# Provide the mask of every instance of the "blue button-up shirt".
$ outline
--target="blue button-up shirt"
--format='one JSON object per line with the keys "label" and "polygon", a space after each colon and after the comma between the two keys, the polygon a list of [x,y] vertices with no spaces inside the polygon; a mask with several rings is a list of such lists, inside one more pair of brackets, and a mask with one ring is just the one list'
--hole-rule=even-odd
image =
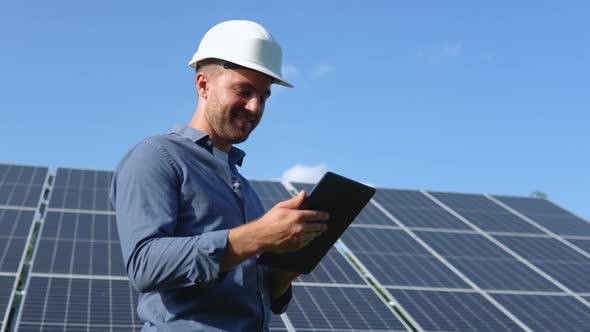
{"label": "blue button-up shirt", "polygon": [[[212,142],[206,134],[186,126],[178,126],[169,134],[147,138],[131,149],[120,162],[114,176],[111,191],[111,198],[116,210],[118,230],[127,271],[131,283],[140,293],[138,308],[139,317],[146,322],[142,331],[267,331],[271,309],[270,270],[257,264],[255,256],[228,271],[219,272],[226,247],[229,229],[260,217],[264,212],[260,199],[246,180],[237,171],[236,164],[240,166],[246,153],[234,147],[229,151],[230,170],[240,179],[240,196],[229,185],[231,180],[218,159],[212,153]],[[284,312],[291,295],[290,291],[272,305],[275,313]]]}

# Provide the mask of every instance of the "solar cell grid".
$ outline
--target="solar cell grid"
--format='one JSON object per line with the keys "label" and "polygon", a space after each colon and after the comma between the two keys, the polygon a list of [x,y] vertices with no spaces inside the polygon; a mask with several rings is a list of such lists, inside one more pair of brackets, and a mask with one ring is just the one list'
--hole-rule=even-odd
{"label": "solar cell grid", "polygon": [[0,170],[0,205],[10,206],[37,207],[48,171],[46,167],[19,166],[15,165],[1,165],[3,166]]}
{"label": "solar cell grid", "polygon": [[321,260],[319,265],[308,275],[301,275],[298,280],[304,282],[329,283],[352,284],[366,284],[366,282],[340,252],[333,248],[332,248],[325,257]]}
{"label": "solar cell grid", "polygon": [[468,211],[469,210],[475,211],[496,212],[507,212],[507,211],[490,200],[483,195],[475,194],[433,192],[429,191],[430,194],[454,210]]}
{"label": "solar cell grid", "polygon": [[560,289],[556,286],[524,264],[516,260],[506,259],[487,259],[471,258],[467,259],[447,258],[450,264],[451,264],[464,274],[480,288],[490,290],[512,290],[535,291],[560,291]]}
{"label": "solar cell grid", "polygon": [[408,227],[419,228],[451,229],[452,230],[472,230],[470,227],[446,211],[439,207],[439,208],[392,207],[385,203],[386,204],[382,204],[384,208],[403,224]]}
{"label": "solar cell grid", "polygon": [[556,234],[563,235],[579,235],[590,236],[590,223],[574,215],[551,202],[543,199],[527,198],[521,197],[494,196],[495,198],[511,207],[515,210],[525,215],[537,223],[545,227]]}
{"label": "solar cell grid", "polygon": [[18,330],[65,330],[86,329],[109,330],[112,325],[115,329],[128,330],[139,329],[142,325],[135,312],[137,304],[137,297],[127,280],[105,280],[32,277],[29,285],[29,289],[25,298],[19,322]]}
{"label": "solar cell grid", "polygon": [[583,236],[590,236],[590,223],[587,222],[573,215],[546,215],[529,213],[528,216],[535,222],[543,226],[553,232],[560,235]]}
{"label": "solar cell grid", "polygon": [[539,234],[543,233],[542,231],[513,214],[506,212],[507,213],[499,212],[489,212],[491,211],[482,212],[467,210],[456,210],[469,221],[484,231],[489,232],[503,232],[520,233]]}
{"label": "solar cell grid", "polygon": [[269,326],[270,331],[288,331],[280,316],[272,314],[270,319]]}
{"label": "solar cell grid", "polygon": [[499,236],[493,236],[507,246],[525,258],[532,261],[561,262],[567,262],[590,263],[588,259],[581,254],[576,252],[557,240],[552,238],[536,237],[506,236]]}
{"label": "solar cell grid", "polygon": [[0,275],[0,320],[0,331],[2,330],[6,313],[7,311],[10,299],[11,299],[15,281],[15,276],[4,276]]}
{"label": "solar cell grid", "polygon": [[52,190],[49,208],[58,209],[88,210],[101,211],[113,211],[109,198],[110,183],[113,175],[113,172],[103,171],[85,170],[58,168],[55,183]]}
{"label": "solar cell grid", "polygon": [[412,286],[448,287],[461,288],[469,288],[469,286],[447,267],[403,231],[396,230],[356,227],[347,229],[341,239],[346,245],[381,284]]}
{"label": "solar cell grid", "polygon": [[45,182],[48,169],[47,167],[38,167],[32,166],[18,165],[0,164],[0,184],[14,184],[37,185],[43,185]]}
{"label": "solar cell grid", "polygon": [[261,200],[266,211],[270,210],[275,205],[279,202],[288,199],[292,197],[283,185],[279,182],[253,180],[249,181],[252,187],[256,192],[259,196]]}
{"label": "solar cell grid", "polygon": [[379,189],[375,194],[374,199],[405,226],[414,227],[444,229],[451,229],[470,230],[471,228],[450,214],[435,203],[422,193],[418,191],[383,189]]}
{"label": "solar cell grid", "polygon": [[514,197],[508,196],[494,195],[493,197],[515,209],[521,212],[527,213],[532,212],[536,214],[570,214],[558,206],[545,199],[534,198],[524,197]]}
{"label": "solar cell grid", "polygon": [[493,297],[534,331],[590,331],[590,309],[573,297],[565,296],[522,295],[500,294],[494,294]]}
{"label": "solar cell grid", "polygon": [[515,236],[494,236],[508,247],[557,280],[570,289],[577,292],[586,292],[590,291],[590,264],[590,260],[579,253],[566,246],[555,239],[549,238],[517,237]]}
{"label": "solar cell grid", "polygon": [[401,322],[371,288],[353,288],[306,286],[294,286],[294,296],[287,313],[292,324],[297,331],[403,331],[407,330]]}
{"label": "solar cell grid", "polygon": [[48,212],[40,236],[33,266],[33,272],[40,273],[82,274],[99,275],[110,275],[125,276],[124,264],[117,235],[114,215],[104,214],[70,213],[62,212]]}
{"label": "solar cell grid", "polygon": [[583,240],[569,239],[568,241],[572,243],[578,247],[584,250],[588,253],[590,253],[590,240]]}
{"label": "solar cell grid", "polygon": [[32,211],[28,211],[8,209],[0,209],[0,272],[17,272],[20,266],[29,232],[32,226],[35,213]]}
{"label": "solar cell grid", "polygon": [[383,189],[379,188],[375,193],[374,198],[380,203],[395,207],[404,207],[427,208],[437,209],[440,208],[439,206],[422,193],[418,191],[409,190],[405,190]]}
{"label": "solar cell grid", "polygon": [[432,232],[416,231],[415,233],[435,250],[446,257],[461,258],[505,258],[510,259],[513,257],[482,235],[474,234],[452,233]]}
{"label": "solar cell grid", "polygon": [[512,321],[490,302],[478,293],[469,293],[389,289],[389,291],[400,304],[405,311],[409,313],[424,331],[523,331],[520,327]]}

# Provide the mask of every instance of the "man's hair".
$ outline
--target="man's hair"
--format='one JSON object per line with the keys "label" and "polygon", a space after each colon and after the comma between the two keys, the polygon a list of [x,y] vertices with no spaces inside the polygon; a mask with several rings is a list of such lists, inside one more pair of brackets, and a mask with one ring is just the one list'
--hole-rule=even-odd
{"label": "man's hair", "polygon": [[222,67],[221,60],[212,58],[210,59],[206,59],[202,61],[199,62],[196,69],[196,74],[203,73],[207,74],[211,79],[213,79],[218,76],[221,72],[222,71]]}

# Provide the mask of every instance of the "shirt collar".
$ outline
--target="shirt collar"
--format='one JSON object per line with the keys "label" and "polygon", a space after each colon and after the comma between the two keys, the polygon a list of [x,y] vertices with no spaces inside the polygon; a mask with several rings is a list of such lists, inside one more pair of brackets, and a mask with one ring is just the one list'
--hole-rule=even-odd
{"label": "shirt collar", "polygon": [[[196,143],[198,145],[204,148],[212,154],[213,154],[213,141],[209,137],[209,135],[201,131],[191,127],[184,125],[175,125],[172,130],[172,133],[174,133],[189,139]],[[231,164],[235,164],[241,167],[246,153],[240,149],[232,146],[228,152],[229,160]]]}

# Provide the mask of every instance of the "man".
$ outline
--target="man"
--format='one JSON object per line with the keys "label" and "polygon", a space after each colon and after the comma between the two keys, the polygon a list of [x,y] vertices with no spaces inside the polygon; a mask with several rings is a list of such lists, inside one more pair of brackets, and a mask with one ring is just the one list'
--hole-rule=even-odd
{"label": "man", "polygon": [[325,223],[317,223],[329,217],[323,212],[298,210],[305,197],[304,193],[278,204],[265,214],[260,200],[247,181],[238,173],[236,165],[241,166],[245,153],[232,145],[245,141],[261,120],[272,82],[291,87],[281,76],[282,50],[267,30],[258,24],[250,21],[228,21],[217,25],[206,33],[189,65],[196,68],[197,109],[189,125],[176,127],[170,134],[147,138],[131,149],[124,157],[117,168],[111,190],[111,199],[116,209],[118,229],[128,275],[132,284],[140,293],[138,311],[140,318],[145,321],[143,331],[267,331],[271,311],[278,314],[284,312],[291,297],[290,283],[298,275],[257,264],[257,256],[263,252],[287,252],[302,248],[326,229]]}

